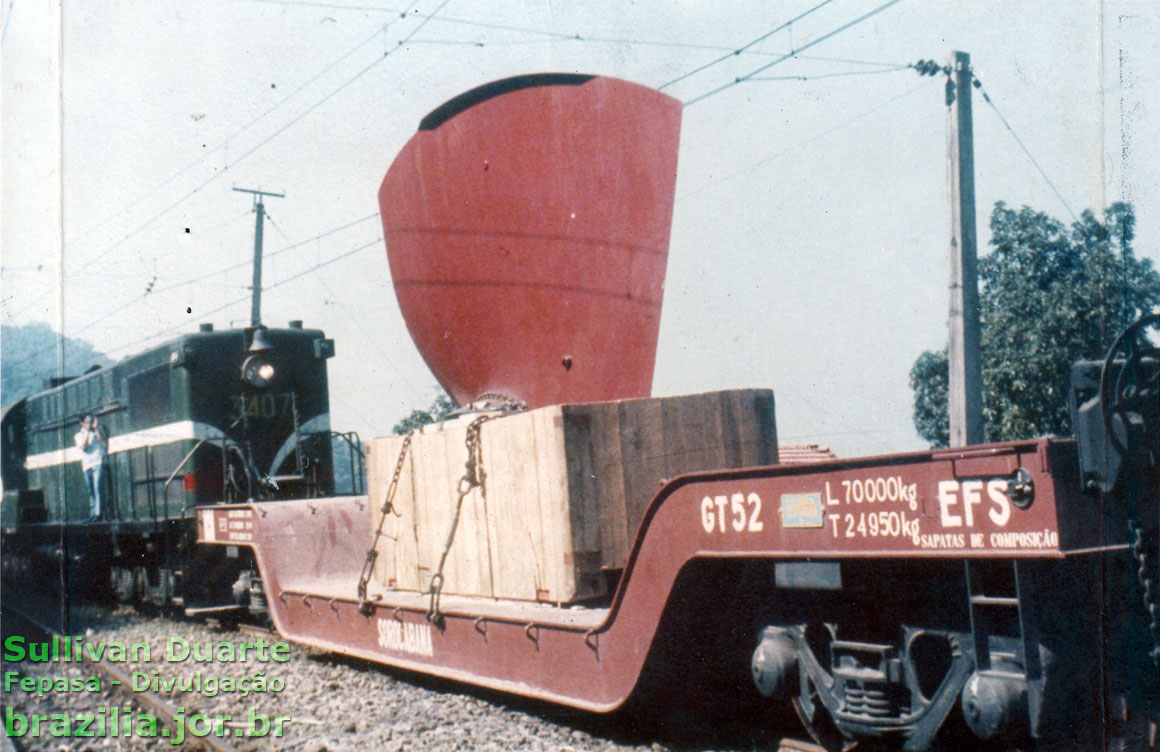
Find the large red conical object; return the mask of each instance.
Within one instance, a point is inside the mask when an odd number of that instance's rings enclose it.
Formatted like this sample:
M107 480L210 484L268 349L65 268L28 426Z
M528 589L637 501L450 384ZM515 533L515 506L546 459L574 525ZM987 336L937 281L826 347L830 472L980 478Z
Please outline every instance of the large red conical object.
M650 396L673 204L681 111L681 102L648 88L612 78L563 74L538 74L496 81L452 99L428 115L392 164L379 191L390 269L397 297L411 336L440 383L460 405L487 393L500 393L536 406Z

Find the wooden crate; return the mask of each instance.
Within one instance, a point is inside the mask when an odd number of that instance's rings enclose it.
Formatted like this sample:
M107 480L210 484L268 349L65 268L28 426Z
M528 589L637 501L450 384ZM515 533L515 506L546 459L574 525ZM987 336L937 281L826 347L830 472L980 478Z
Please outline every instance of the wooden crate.
M444 569L444 593L566 603L605 595L607 579L603 571L622 569L640 522L662 479L691 471L770 464L777 461L772 392L766 390L739 390L675 397L555 406L494 418L483 425L481 433L485 486L466 495ZM390 588L426 591L445 545L467 456L465 433L474 415L424 428L415 434L401 473L392 515L386 519L375 571L376 581ZM368 475L372 502L371 524L376 526L404 437L392 436L369 442Z

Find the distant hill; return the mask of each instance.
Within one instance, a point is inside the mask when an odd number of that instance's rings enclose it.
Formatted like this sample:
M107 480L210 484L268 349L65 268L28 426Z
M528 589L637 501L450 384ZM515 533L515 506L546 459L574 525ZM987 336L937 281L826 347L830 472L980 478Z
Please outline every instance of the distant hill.
M44 388L44 381L57 374L57 334L48 324L37 322L21 326L0 325L0 403L7 405ZM80 375L94 365L103 366L112 365L115 361L94 349L92 345L84 340L66 338L65 347L67 375Z

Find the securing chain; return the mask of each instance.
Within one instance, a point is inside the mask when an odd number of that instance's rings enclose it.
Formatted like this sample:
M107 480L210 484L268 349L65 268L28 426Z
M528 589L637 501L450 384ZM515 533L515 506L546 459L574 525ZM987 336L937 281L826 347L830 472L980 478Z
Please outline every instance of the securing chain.
M365 615L373 614L374 604L366 598L367 585L372 574L378 554L377 549L378 543L383 534L383 526L388 515L401 516L394 508L393 502L404 465L405 458L410 447L415 431L411 430L406 436L403 442L388 490L380 510L381 516L369 549L358 582L357 595L359 602L359 611Z
M1149 575L1149 561L1144 534L1144 528L1133 520L1129 520L1129 530L1132 539L1130 549L1137 568L1136 573L1141 590L1140 596L1148 619L1147 631L1150 639L1149 655L1155 667L1160 668L1160 602L1156 580Z
M476 397L471 404L473 406L487 407L491 409L497 409L506 412L511 412L526 411L528 408L526 403L511 395L499 392L485 392Z
M444 582L443 570L454 539L464 498L476 487L481 488L481 493L486 500L485 474L482 458L481 425L491 419L494 415L481 415L473 420L467 428L465 440L468 456L465 465L465 473L458 484L458 496L443 548L435 574L431 578L429 589L430 599L426 619L439 628L443 629L444 617L438 606Z
M1103 402L1105 434L1110 445L1135 472L1124 486L1128 508L1129 547L1135 566L1140 599L1147 623L1146 649L1154 667L1160 668L1160 584L1150 571L1160 559L1160 539L1155 535L1148 541L1145 528L1138 520L1141 482L1149 476L1147 468L1154 468L1160 459L1157 455L1156 442L1159 429L1154 412L1150 416L1147 407L1155 404L1159 374L1149 374L1146 364L1148 358L1160 358L1160 349L1151 344L1147 329L1160 330L1160 314L1151 314L1139 319L1122 332L1109 349L1101 372L1100 393ZM1119 413L1125 426L1130 426L1138 420L1140 424L1136 430L1129 429L1127 436L1121 438L1110 418ZM1125 356L1118 372L1114 374L1114 384L1110 383L1116 358L1121 353ZM1153 545L1158 551L1152 554Z

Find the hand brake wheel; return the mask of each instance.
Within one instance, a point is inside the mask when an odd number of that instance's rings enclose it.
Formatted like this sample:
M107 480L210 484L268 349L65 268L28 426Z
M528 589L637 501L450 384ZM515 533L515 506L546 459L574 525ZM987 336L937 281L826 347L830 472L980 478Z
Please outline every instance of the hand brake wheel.
M1156 461L1160 452L1160 427L1157 416L1160 409L1160 314L1153 314L1137 320L1121 334L1109 349L1101 375L1101 395L1106 435L1113 448L1125 458L1141 448L1152 453L1152 462ZM1113 372L1118 357L1123 357L1122 364L1118 371Z

